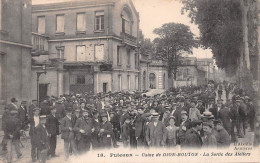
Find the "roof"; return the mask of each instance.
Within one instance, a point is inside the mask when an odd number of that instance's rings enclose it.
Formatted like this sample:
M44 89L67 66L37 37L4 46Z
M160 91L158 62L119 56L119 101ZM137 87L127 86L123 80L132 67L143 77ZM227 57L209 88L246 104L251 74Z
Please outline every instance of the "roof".
M74 8L81 7L92 6L105 5L114 4L119 0L77 0L79 1L75 1L59 2L55 3L41 4L33 5L32 8L32 12L42 11L47 10L64 9Z

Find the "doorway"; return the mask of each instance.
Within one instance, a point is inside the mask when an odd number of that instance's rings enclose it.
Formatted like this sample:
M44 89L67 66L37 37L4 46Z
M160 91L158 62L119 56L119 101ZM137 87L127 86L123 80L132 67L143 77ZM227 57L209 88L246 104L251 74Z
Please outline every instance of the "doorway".
M103 83L103 92L106 93L107 93L107 83Z
M39 84L39 100L40 102L44 100L47 96L48 84Z

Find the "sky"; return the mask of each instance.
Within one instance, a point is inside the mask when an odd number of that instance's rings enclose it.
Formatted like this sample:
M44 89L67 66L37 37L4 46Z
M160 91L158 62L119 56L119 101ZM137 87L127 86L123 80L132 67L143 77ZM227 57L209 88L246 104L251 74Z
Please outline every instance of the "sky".
M140 28L144 34L145 38L149 38L152 40L157 37L153 32L154 29L159 27L166 23L174 22L177 23L181 23L190 26L191 31L197 36L199 36L199 30L197 26L191 23L190 22L190 18L186 15L188 14L182 15L181 13L182 3L178 0L132 0L135 6L137 11L139 12L140 20ZM211 50L204 50L201 48L194 48L193 50L193 54L192 56L199 58L211 58L212 56ZM55 2L71 1L69 0L32 0L33 5L34 4L41 4Z

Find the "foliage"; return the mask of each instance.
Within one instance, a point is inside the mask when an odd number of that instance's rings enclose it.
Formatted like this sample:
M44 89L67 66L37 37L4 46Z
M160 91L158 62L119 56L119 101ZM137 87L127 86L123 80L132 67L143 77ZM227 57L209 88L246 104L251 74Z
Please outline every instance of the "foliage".
M156 51L156 55L162 59L167 61L168 63L168 75L170 78L173 71L174 69L176 79L176 75L177 63L178 55L182 52L192 53L192 48L197 46L197 42L194 37L194 34L191 32L189 27L183 24L173 23L166 23L168 24L163 24L162 27L154 29L154 31L153 32L159 36L158 38L154 39L154 42Z
M144 34L143 36L142 31L140 31L140 36L139 40L140 50L141 55L149 55L153 54L153 44L150 39L144 38Z
M216 59L216 63L219 68L224 68L228 74L234 74L239 64L239 59L241 54L243 42L242 19L242 13L239 0L183 0L184 7L182 9L182 13L187 12L193 23L197 24L200 30L200 35L201 45L205 48L211 48L215 59Z

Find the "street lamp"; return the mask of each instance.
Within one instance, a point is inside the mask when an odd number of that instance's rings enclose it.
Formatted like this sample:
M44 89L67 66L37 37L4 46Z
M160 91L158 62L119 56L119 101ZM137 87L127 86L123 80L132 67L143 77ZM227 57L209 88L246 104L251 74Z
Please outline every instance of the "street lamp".
M39 107L39 78L41 75L42 74L46 74L47 73L46 70L46 64L45 64L41 66L43 68L41 69L45 71L36 72L37 76L37 101Z

